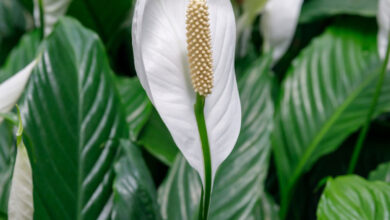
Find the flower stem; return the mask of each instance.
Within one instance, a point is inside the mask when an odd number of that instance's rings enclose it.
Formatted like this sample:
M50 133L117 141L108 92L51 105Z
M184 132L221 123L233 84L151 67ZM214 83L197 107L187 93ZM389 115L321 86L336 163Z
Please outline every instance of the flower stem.
M207 220L208 216L208 212L210 203L211 194L212 180L212 176L211 157L207 129L204 114L205 97L201 96L202 95L197 94L195 106L194 107L194 111L196 118L198 129L201 141L203 155L204 161L204 185L200 202L199 217L200 220Z
M384 82L385 77L387 72L387 67L389 62L390 52L390 34L389 36L389 41L386 52L386 56L382 67L381 70L373 100L370 107L366 120L366 121L359 135L358 140L355 146L354 150L349 166L348 170L348 174L352 174L354 171L361 151L369 129L370 127L370 123L375 112L375 110L378 104L379 99Z
M38 0L39 13L40 25L40 30L41 38L42 40L45 36L45 22L44 15L45 17L43 6L44 8L43 4L43 0Z

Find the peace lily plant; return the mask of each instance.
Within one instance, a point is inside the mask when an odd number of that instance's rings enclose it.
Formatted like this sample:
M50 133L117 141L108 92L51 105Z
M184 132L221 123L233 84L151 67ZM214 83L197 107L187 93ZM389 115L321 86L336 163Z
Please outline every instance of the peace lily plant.
M272 51L273 62L276 63L285 53L289 47L294 36L300 13L303 0L269 0L266 5L263 12L260 29L261 29L264 40L263 46L264 48L264 52L268 53Z
M37 60L35 60L32 62L23 69L7 80L0 84L0 123L4 120L1 116L2 115L8 113L15 105L22 94L24 90L32 71L35 66L37 62Z
M168 128L176 144L191 166L196 169L200 176L203 184L203 188L199 218L207 219L212 186L217 169L231 152L237 140L239 134L241 121L241 109L234 68L234 60L236 36L235 20L230 0L138 0L135 7L132 36L135 62L138 77L148 96Z

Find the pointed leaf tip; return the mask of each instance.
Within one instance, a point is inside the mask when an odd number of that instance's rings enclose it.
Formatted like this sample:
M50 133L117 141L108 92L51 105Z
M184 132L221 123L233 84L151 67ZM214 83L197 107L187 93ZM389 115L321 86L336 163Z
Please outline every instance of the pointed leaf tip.
M32 174L32 170L28 154L22 139L23 126L20 114L19 107L17 107L19 120L19 125L17 133L17 152L11 185L10 196L8 206L8 218L11 220L28 220L33 219L34 208L33 203L33 191Z

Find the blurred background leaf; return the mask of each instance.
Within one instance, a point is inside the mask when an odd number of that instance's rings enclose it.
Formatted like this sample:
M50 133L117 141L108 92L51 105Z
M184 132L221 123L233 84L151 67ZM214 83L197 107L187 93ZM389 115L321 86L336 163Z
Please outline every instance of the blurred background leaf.
M386 163L380 164L376 170L372 171L369 175L369 180L376 181L383 181L389 183L390 183L390 162L388 162Z
M0 3L0 67L4 62L10 50L18 43L19 39L23 34L32 24L32 20L31 16L25 11L23 7L19 2L19 0L1 0Z
M119 219L117 220L130 219L155 220L161 219L157 202L156 190L146 165L143 161L141 151L129 141L121 140L121 150L125 152L117 163L116 161L115 168L116 178L114 184L114 202L113 206L112 219Z
M0 70L0 84L6 80L28 65L32 60L37 57L38 52L38 48L40 44L40 33L36 30L23 35L23 36L17 46L15 46L8 56L4 65Z
M14 138L12 130L13 126L5 120L4 122L0 123L0 182L0 213L6 214L8 210L8 202L10 190L12 172L16 154L16 145L15 147L16 142ZM0 217L1 219L1 214Z
M378 181L372 182L367 181L360 177L351 175L349 176L343 176L333 179L328 180L327 185L320 201L317 212L317 216L319 220L340 219L387 219L390 214L389 205L390 207L390 185L387 183Z
M139 78L134 78L116 77L116 83L122 102L125 109L126 117L126 121L129 127L130 133L130 138L134 141L136 141L140 132L147 122L149 118L152 113L152 105L147 96L138 79Z
M322 18L329 17L342 14L353 15L357 15L367 17L376 17L376 15L378 4L378 0L306 0L303 5L301 13L299 23L306 23L314 21Z

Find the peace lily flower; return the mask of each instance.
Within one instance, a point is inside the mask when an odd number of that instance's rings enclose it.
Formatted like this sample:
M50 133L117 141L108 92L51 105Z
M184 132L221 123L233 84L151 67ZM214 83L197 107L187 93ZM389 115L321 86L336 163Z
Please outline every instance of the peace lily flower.
M9 201L8 202L8 218L11 220L26 220L33 219L34 206L33 205L33 191L32 170L30 162L27 151L22 139L23 127L22 123L19 109L18 108L19 124L17 135L17 151L15 163L12 178Z
M191 166L196 169L205 185L205 175L203 149L203 136L198 133L202 126L194 112L194 104L201 99L204 100L204 109L202 109L207 130L206 143L208 139L211 162L212 180L219 166L231 152L237 140L241 123L241 110L234 68L234 59L236 35L235 20L230 0L138 0L135 9L133 24L132 37L136 70L141 83L153 104L156 108L178 147Z
M261 25L261 29L264 40L264 51L268 52L272 51L273 55L274 64L282 57L289 47L294 36L300 13L303 0L269 0L266 5L262 16Z
M34 17L35 23L39 26L44 25L44 32L45 36L49 35L53 29L54 26L58 19L65 14L68 8L71 1L72 0L34 0ZM42 22L40 22L43 21L43 25ZM42 18L40 17L43 16Z
M386 55L386 51L388 46L390 34L390 0L379 0L378 13L377 18L379 27L378 40L378 48L379 54L382 59L384 59ZM389 62L388 69L390 69L390 64Z
M10 78L0 84L0 113L5 114L3 113L8 113L15 105L22 94L30 76L32 71L35 66L37 62L37 60L35 60L32 62L23 69ZM2 116L0 117L0 124L3 120Z

